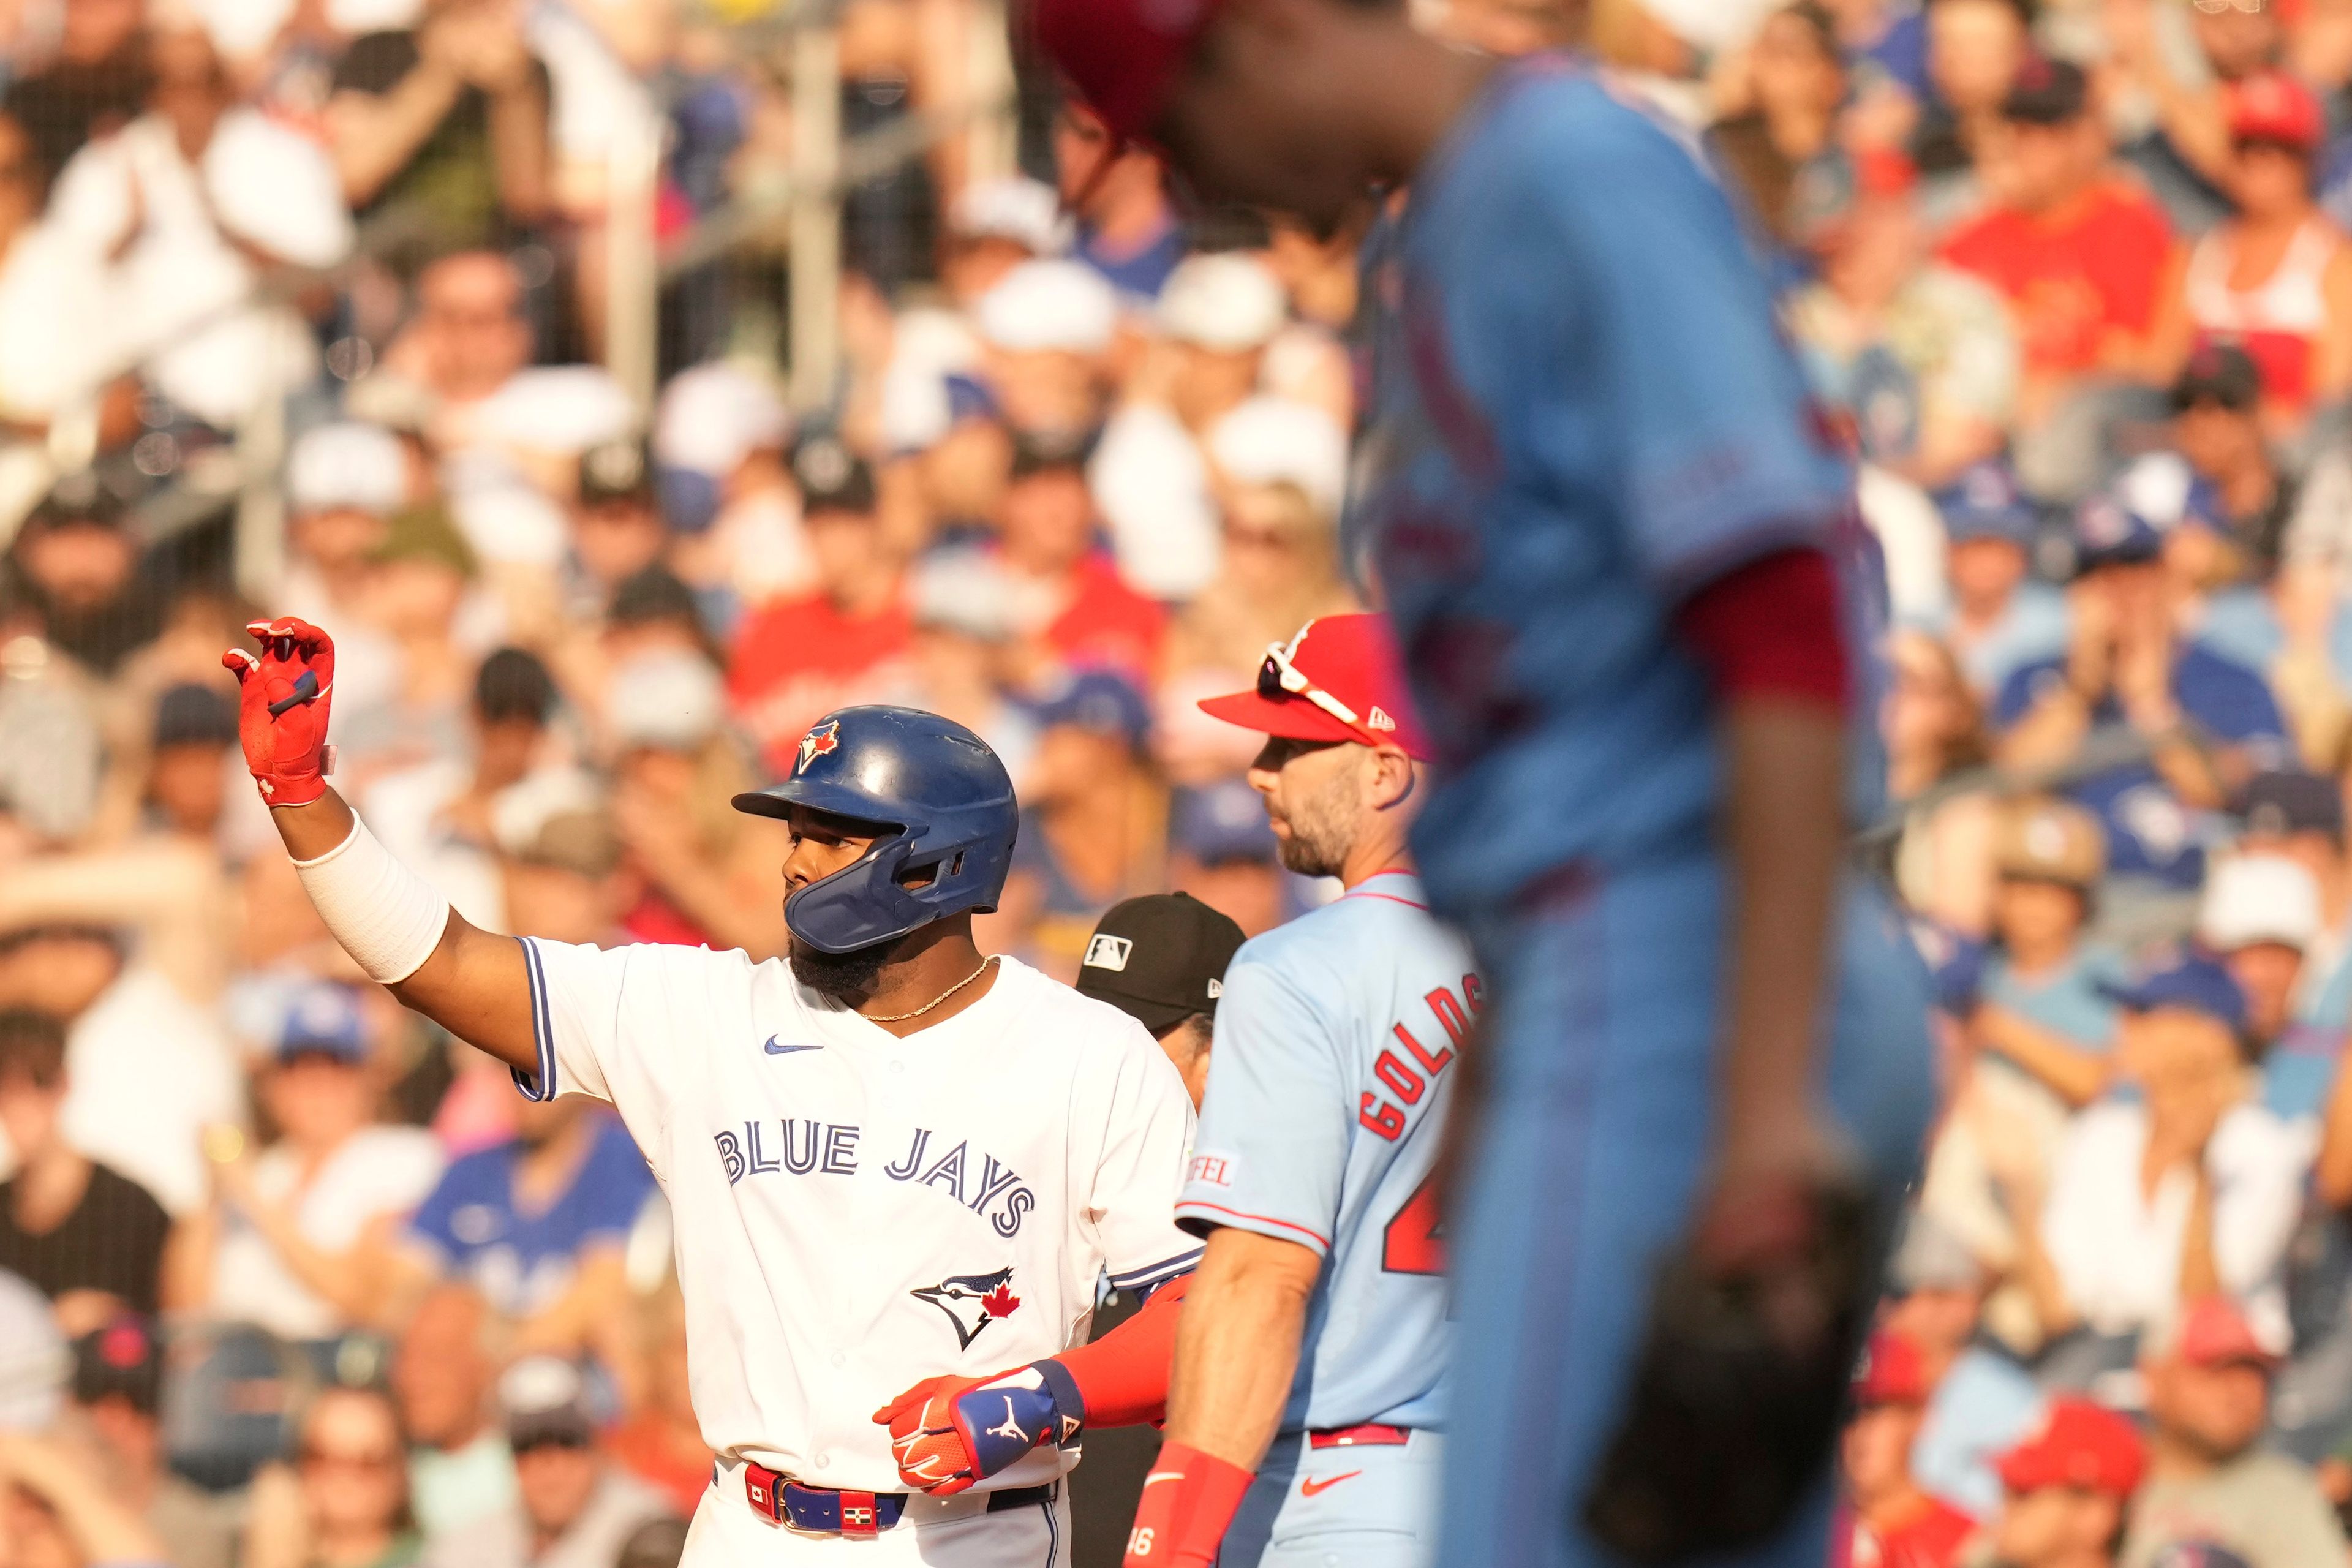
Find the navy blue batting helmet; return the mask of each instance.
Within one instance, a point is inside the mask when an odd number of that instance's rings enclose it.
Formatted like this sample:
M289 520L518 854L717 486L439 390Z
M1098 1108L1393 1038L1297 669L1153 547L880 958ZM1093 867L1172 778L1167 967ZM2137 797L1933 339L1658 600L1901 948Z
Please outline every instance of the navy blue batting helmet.
M992 750L974 732L941 716L908 708L876 705L842 708L820 719L802 739L789 776L770 789L734 796L737 810L780 818L793 805L887 828L857 861L791 894L785 901L786 924L793 936L824 952L841 953L892 941L949 914L994 910L1009 870L1019 812L1009 773Z

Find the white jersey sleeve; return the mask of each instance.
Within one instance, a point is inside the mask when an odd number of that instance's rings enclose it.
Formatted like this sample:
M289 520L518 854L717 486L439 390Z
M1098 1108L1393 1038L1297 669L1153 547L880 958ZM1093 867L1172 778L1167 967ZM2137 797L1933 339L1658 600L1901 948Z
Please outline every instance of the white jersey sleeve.
M635 1126L648 1111L655 1125L666 1121L677 1096L678 1077L695 1056L680 1045L707 1040L714 1031L715 994L748 987L751 966L743 952L649 944L608 949L523 937L521 942L529 974L538 1062L533 1073L515 1072L517 1085L528 1098L543 1100L563 1093L582 1093L616 1105Z
M1180 1075L1139 1026L1132 1026L1135 1039L1122 1053L1109 1084L1106 1132L1084 1211L1114 1288L1145 1293L1192 1268L1201 1257L1201 1245L1175 1226L1173 1209L1193 1131L1193 1111Z
M1202 1127L1177 1212L1187 1227L1198 1232L1226 1226L1296 1243L1324 1258L1330 1253L1350 1151L1358 1086L1333 1014L1307 995L1288 973L1244 952L1223 978Z

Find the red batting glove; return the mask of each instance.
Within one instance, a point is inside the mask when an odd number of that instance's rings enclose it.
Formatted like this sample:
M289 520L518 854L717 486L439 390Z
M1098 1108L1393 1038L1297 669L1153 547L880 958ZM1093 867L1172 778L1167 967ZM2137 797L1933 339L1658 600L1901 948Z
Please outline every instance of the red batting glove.
M246 629L262 647L259 656L236 648L223 652L222 664L235 674L239 683L239 737L247 763L265 802L271 806L293 806L313 803L326 792L325 776L331 765L326 746L334 669L334 646L325 631L292 616L249 623Z
M1252 1471L1178 1443L1165 1443L1144 1481L1122 1568L1211 1568L1215 1563L1222 1540L1255 1478Z
M969 1489L978 1479L968 1450L951 1418L955 1396L989 1380L941 1374L918 1383L873 1415L875 1423L889 1426L892 1451L904 1482L938 1498L951 1496Z

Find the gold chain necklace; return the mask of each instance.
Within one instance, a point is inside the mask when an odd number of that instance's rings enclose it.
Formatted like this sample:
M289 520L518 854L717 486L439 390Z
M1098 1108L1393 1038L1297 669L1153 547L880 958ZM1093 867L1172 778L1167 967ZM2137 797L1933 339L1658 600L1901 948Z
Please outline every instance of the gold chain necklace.
M981 965L971 973L923 1005L909 1012L888 1016L866 1015L867 1021L881 1024L907 1021L926 1015L976 981L997 961L997 954L983 959Z

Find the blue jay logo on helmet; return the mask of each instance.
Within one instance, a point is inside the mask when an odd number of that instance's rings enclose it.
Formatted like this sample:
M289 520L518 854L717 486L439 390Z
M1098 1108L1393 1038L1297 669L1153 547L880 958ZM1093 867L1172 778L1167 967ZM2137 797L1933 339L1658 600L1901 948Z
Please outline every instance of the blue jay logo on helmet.
M941 716L909 708L873 705L841 709L820 719L802 742L790 776L768 789L734 796L737 810L782 818L795 805L861 825L874 841L854 863L791 893L785 900L786 925L795 939L823 952L844 953L897 940L939 918L995 910L1009 869L1019 812L1010 776L992 750L974 732Z
M797 758L793 771L796 775L805 771L814 758L832 752L837 744L839 721L829 719L815 725L805 734L798 744Z

